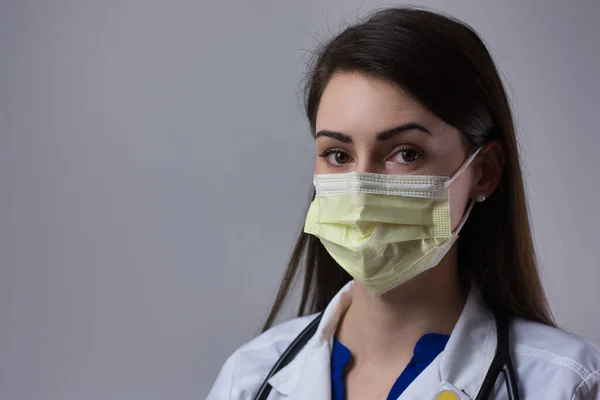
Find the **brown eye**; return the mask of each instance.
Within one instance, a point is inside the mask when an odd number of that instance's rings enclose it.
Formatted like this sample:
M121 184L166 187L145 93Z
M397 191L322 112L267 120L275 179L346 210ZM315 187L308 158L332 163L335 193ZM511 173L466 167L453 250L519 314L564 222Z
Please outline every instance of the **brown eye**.
M323 158L328 165L332 167L341 167L352 162L352 157L345 151L341 149L331 148L324 151L318 155Z
M394 158L396 162L405 164L414 162L415 161L421 157L421 154L417 149L413 148L407 148L399 151L395 154Z
M349 158L347 154L342 152L337 151L332 154L334 160L336 164L344 164L348 162L349 160Z

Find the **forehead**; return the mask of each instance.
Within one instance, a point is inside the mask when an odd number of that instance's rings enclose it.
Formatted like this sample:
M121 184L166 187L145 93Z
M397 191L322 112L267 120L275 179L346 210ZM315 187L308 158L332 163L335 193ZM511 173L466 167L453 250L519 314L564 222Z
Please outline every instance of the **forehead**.
M316 126L317 131L324 129L350 133L374 133L405 122L418 122L429 125L432 130L444 123L436 117L436 116L398 87L384 80L368 77L355 73L338 73L333 76L327 85L322 95L317 114Z

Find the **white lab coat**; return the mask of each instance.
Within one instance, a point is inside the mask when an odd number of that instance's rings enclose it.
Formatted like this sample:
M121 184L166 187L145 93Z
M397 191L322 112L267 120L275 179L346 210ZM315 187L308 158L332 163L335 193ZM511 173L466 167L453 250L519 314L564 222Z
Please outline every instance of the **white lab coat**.
M558 329L521 319L512 320L510 331L511 345L511 354L522 400L600 400L600 348L577 336ZM476 290L472 290L444 351L416 378L398 399L405 400L433 400L444 389L458 394L461 400L474 399L479 391L495 353L497 338L495 319L483 304ZM269 380L273 388L268 400L331 400L330 363L332 340L339 320L350 304L352 283L348 283L334 298L327 307L316 333L292 361ZM251 400L276 361L290 343L315 316L308 316L295 319L276 326L235 351L226 362L206 400ZM493 399L508 399L502 373L496 382Z

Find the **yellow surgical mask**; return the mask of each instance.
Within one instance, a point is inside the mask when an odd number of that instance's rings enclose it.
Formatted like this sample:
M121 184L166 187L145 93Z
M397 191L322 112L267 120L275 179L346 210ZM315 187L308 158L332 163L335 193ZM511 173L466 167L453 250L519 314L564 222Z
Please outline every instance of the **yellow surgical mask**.
M452 178L441 176L393 175L356 172L341 174L318 174L313 177L316 195L310 206L303 231L317 237L335 261L374 295L380 295L398 286L421 273L437 265L452 247L473 206L471 202L455 232L451 230L449 186L470 164L480 150L476 150Z

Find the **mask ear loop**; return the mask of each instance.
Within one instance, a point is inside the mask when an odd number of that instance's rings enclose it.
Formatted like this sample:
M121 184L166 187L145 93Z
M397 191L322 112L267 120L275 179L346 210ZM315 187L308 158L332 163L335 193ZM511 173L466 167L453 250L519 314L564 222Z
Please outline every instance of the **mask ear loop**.
M474 152L459 169L454 175L453 177L448 180L445 184L445 186L447 189L450 185L452 183L467 169L475 158L479 153L481 151L482 147L480 147Z
M444 186L448 188L452 182L453 182L467 169L475 158L479 153L483 147L480 147L473 153L459 169L452 178L447 181ZM453 232L454 235L458 236L458 234L461 230L466 222L476 202L471 199L469 204L460 221L457 227Z
M460 221L458 226L457 227L452 233L457 236L463 227L467 220L476 202L474 200L470 200L470 202Z

